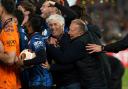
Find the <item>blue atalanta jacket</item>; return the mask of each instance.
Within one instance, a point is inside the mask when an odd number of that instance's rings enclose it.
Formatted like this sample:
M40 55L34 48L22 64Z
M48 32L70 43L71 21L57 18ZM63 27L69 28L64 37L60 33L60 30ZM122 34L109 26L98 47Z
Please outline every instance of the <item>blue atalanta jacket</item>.
M31 65L35 65L34 66L27 68L24 70L24 77L25 75L24 80L27 81L28 81L28 85L31 87L32 86L44 86L48 87L52 86L52 78L51 74L48 69L43 68L41 65L41 63L47 59L45 50L46 52L45 40L48 38L44 36L40 33L39 32L35 32L30 38L29 42L28 43L28 49L30 49L34 52L36 53L36 58L29 60L28 60L25 62L24 62L27 66L27 63Z

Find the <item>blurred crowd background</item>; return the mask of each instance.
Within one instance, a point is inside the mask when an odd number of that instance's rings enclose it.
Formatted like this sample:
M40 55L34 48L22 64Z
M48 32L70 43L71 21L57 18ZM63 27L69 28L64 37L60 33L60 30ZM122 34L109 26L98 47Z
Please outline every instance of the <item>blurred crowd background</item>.
M98 25L103 32L103 41L108 42L106 43L115 42L117 40L118 40L125 36L128 32L127 29L128 31L128 0L78 0L78 4L80 4L80 7L81 5L84 10L86 14L87 13L91 16L94 23Z

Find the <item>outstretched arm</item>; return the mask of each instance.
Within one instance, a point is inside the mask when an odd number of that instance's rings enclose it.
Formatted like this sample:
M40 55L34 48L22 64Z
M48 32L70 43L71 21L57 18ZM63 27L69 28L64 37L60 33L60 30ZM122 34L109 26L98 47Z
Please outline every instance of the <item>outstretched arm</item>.
M89 44L86 46L86 50L89 50L90 52L91 53L104 51L111 52L119 52L120 51L128 48L128 34L126 37L121 40L114 43L109 44L105 46L93 44Z

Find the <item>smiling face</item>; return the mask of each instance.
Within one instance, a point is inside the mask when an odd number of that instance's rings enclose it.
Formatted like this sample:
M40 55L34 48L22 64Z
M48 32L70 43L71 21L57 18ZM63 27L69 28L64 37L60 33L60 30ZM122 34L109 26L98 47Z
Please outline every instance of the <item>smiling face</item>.
M44 2L41 8L40 7L41 13L41 17L43 18L47 18L49 16L50 12L50 8L48 2Z
M53 36L57 38L59 38L63 33L63 25L61 25L59 21L55 20L57 21L52 20L54 21L51 21L48 23L49 27L51 30L52 37Z

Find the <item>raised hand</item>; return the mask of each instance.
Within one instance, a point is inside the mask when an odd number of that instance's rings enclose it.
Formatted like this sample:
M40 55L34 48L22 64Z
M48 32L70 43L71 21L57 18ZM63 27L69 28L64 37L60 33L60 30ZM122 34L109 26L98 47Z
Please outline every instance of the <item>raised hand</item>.
M50 37L47 42L49 43L47 44L51 44L55 46L55 48L58 44L58 42L56 38Z

